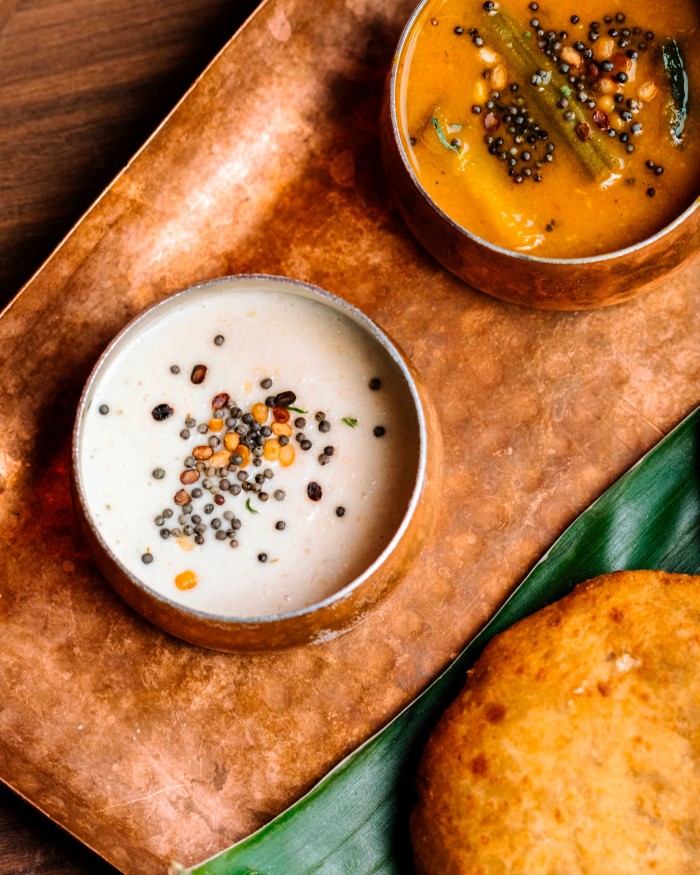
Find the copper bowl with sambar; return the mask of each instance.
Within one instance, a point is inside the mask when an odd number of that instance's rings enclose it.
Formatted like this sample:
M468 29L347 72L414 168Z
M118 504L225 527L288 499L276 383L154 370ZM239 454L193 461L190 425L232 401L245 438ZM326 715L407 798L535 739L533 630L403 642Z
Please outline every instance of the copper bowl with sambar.
M386 86L381 119L381 145L389 186L408 227L431 254L455 275L476 288L512 303L547 309L578 310L617 304L654 287L691 259L699 250L700 120L692 97L700 79L700 55L694 41L700 31L700 12L693 0L663 5L642 0L625 8L591 0L553 6L516 0L423 0L414 11L400 38Z

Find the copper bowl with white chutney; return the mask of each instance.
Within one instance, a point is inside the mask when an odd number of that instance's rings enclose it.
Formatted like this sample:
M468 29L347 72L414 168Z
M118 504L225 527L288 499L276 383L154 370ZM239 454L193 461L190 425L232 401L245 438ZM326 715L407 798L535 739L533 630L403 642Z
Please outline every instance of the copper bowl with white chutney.
M355 624L402 579L429 537L441 464L441 438L428 397L410 362L382 330L355 307L316 286L282 277L256 275L221 278L184 290L151 307L124 328L100 357L85 387L77 412L72 451L72 488L76 516L98 567L120 597L159 628L192 644L223 651L265 650L326 641Z

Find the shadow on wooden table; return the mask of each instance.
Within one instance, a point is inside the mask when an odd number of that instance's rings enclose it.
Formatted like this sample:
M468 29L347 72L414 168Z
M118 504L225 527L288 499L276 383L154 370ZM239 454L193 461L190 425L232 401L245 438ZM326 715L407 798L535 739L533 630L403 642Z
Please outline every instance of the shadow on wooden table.
M18 799L9 789L0 784L0 875L117 875L117 870L107 864L72 837L22 800Z
M260 0L141 0L60 0L50 3L33 0L0 2L0 114L3 129L0 141L1 190L0 201L0 309L18 291L146 139L199 74L257 6Z

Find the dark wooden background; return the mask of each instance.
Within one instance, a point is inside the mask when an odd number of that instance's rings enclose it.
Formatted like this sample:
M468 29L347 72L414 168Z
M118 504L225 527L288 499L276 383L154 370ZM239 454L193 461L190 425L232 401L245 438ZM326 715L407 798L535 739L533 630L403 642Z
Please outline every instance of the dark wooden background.
M259 0L0 0L0 308L9 301L40 265L253 10ZM0 784L0 875L113 875L115 871Z
M122 167L256 6L258 0L0 0L0 306L16 293Z

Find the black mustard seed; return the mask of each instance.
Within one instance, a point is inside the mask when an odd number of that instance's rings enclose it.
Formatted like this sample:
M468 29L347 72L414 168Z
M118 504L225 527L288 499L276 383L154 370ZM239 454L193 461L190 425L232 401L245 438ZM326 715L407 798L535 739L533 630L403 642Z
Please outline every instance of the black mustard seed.
M313 481L308 484L307 489L307 494L310 500L315 501L319 501L322 497L322 488L317 482Z
M292 404L296 401L296 394L293 392L288 390L283 392L279 393L275 396L275 405L282 407L286 407Z
M174 409L167 403L163 403L155 406L151 412L153 419L157 421L162 421L170 417L174 413Z

